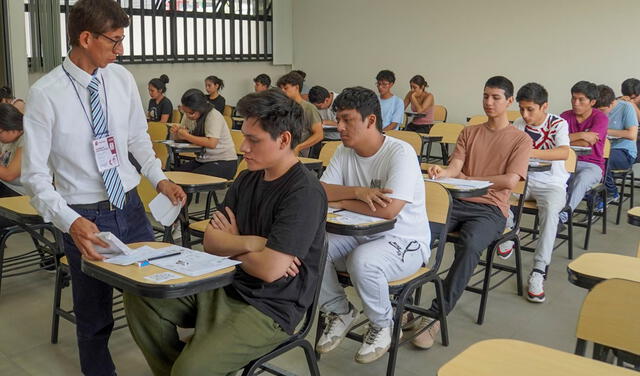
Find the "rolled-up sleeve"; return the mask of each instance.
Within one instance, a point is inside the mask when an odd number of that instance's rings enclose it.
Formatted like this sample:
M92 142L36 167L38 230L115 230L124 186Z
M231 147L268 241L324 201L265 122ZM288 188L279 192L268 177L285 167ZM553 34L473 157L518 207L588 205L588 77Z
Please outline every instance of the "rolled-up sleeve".
M62 231L68 232L71 225L80 215L70 208L67 203L54 188L52 175L48 163L52 141L52 132L54 112L48 97L37 88L33 88L29 91L24 122L24 132L25 144L23 152L21 171L21 181L32 197L31 203L47 223L51 222Z

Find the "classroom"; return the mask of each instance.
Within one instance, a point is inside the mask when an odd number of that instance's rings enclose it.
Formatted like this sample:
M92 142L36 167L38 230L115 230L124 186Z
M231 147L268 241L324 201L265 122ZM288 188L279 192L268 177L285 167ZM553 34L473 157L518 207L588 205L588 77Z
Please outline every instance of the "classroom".
M633 30L640 4L634 0L599 1L322 0L0 0L0 333L0 375L351 375L630 375L640 370L640 326L635 318L640 302L640 74Z

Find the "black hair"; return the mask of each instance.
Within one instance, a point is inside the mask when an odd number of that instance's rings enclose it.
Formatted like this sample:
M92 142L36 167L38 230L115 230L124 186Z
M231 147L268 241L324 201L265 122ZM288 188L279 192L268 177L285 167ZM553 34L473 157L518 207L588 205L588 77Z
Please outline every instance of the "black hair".
M80 34L86 30L94 34L102 34L117 29L129 26L129 17L124 11L119 4L112 0L78 0L72 7L69 13L67 24L67 30L69 39L69 43L73 46L78 46Z
M313 104L318 104L324 102L330 95L329 91L325 88L321 86L313 86L310 90L308 94L309 102Z
M412 77L409 82L417 85L424 88L429 86L427 82L423 76L421 75L416 75Z
M303 89L302 88L303 82L304 81L303 77L299 74L293 71L292 71L279 78L277 82L277 86L280 87L287 85L287 84L293 86L298 86L299 90Z
M486 88L492 88L503 89L504 93L506 99L513 97L514 87L513 83L507 78L503 76L493 76L487 80L484 86Z
M224 88L224 84L223 80L213 75L211 75L207 77L206 76L205 81L208 81L214 84L219 86L218 89L218 91L220 91Z
M14 99L12 89L8 86L5 86L0 88L0 100L3 99Z
M271 79L267 74L261 73L263 74L260 74L253 79L254 83L259 83L265 86L270 87L271 83Z
M586 96L590 100L598 100L598 91L597 86L593 83L586 81L580 81L571 87L571 94L575 94L580 93Z
M298 103L287 97L280 89L272 88L261 92L249 94L239 100L236 107L237 113L246 118L254 118L258 120L262 128L275 140L284 132L291 132L291 149L298 145L301 140L303 127L304 115L302 107Z
M598 85L597 88L598 93L598 97L594 106L596 108L607 107L611 105L615 99L615 94L612 88L606 85Z
M548 102L548 93L546 89L541 85L537 83L532 82L526 84L519 89L516 96L516 102L525 101L530 101L540 106Z
M162 74L159 78L154 78L149 81L149 84L164 94L166 91L166 86L169 82L169 78L166 74Z
M204 128L205 121L207 116L214 107L207 99L207 95L198 89L188 89L183 95L181 99L182 105L200 113L200 116L196 122L196 126L192 133L194 136L203 137L205 133Z
M392 71L388 70L381 70L376 76L376 80L379 81L386 81L390 83L395 83L396 79L395 75Z
M629 78L625 80L624 80L621 85L621 89L622 95L627 96L636 96L640 95L640 80L639 80L635 78Z
M301 76L303 81L306 79L306 73L304 71L300 70L292 70L291 72L297 73L297 74Z
M360 113L362 119L372 114L376 116L376 128L382 133L382 121L380 101L377 96L372 90L362 87L351 87L343 90L340 95L337 96L332 106L332 110L337 113L339 111L353 109Z
M7 131L14 131L12 130L23 131L23 114L16 108L12 105L5 103L0 103L0 129Z

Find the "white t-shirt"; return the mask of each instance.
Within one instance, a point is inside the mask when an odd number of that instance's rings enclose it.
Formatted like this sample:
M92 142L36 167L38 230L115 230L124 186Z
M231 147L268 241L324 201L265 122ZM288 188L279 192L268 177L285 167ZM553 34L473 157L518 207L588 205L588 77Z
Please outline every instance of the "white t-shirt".
M541 126L526 125L523 118L518 118L512 125L528 134L533 139L533 148L540 150L547 150L563 146L569 146L570 144L568 123L560 117L549 113ZM531 172L528 174L529 184L540 185L558 185L564 188L568 179L570 174L565 170L565 161L560 160L551 161L552 167L550 171L542 172Z
M352 149L340 145L334 154L329 165L322 176L321 181L328 184L392 189L393 193L387 195L392 198L407 201L398 215L394 228L385 233L389 235L408 240L415 240L422 243L423 257L426 264L430 255L430 230L427 215L425 211L425 197L424 182L418 161L413 148L407 143L386 135L383 144L375 155L368 157L361 157Z
M340 93L330 92L330 95L334 95L333 96L331 103L328 108L319 110L318 111L322 120L327 120L336 121L336 115L332 108L333 104L333 103L339 94Z

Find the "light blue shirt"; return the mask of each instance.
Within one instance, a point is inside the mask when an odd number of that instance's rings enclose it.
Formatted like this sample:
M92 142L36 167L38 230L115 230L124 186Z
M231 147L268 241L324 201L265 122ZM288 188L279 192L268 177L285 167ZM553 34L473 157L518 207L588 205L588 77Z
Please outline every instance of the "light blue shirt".
M386 99L379 98L381 106L382 118L382 126L383 128L394 122L398 124L398 126L403 123L404 117L404 101L395 95L390 98Z
M620 100L618 100L616 105L608 114L609 123L608 128L618 130L625 130L634 126L638 126L638 122L635 111L631 103ZM637 156L637 147L634 141L624 138L611 140L611 145L612 149L624 149L628 151L630 155L634 158Z

